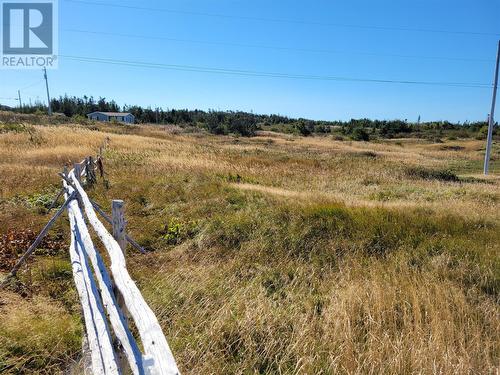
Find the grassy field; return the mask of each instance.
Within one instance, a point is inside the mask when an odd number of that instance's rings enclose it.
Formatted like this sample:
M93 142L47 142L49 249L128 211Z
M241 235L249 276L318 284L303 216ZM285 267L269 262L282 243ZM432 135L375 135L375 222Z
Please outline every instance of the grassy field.
M0 125L0 271L4 274L38 231L49 218L45 210L61 186L57 173L65 163L79 161L106 142L105 164L110 186L101 183L88 193L110 213L110 199L125 199L129 233L151 252L143 256L129 249L128 267L163 328L183 374L496 374L500 368L500 146L495 143L491 177L481 176L484 141L461 139L434 144L424 140L402 139L374 143L337 141L330 137L298 137L262 131L253 139L182 132L181 128L140 126L126 129L117 125L61 125L55 126ZM60 373L75 367L80 358L82 328L80 312L68 256L69 234L67 217L59 221L42 247L22 271L18 283L0 294L0 373Z

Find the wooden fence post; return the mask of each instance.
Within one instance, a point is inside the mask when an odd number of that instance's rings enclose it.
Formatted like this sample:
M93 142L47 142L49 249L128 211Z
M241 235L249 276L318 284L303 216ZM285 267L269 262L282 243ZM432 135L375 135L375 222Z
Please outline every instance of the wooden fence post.
M94 163L93 158L94 157L90 156L86 158L85 171L86 181L87 185L91 187L92 186L96 183L96 177L94 167Z
M112 200L112 216L113 236L119 245L125 258L126 255L126 247L127 243L126 236L126 223L124 215L124 200ZM128 324L129 313L124 302L124 298L114 284L113 288L117 303L125 318ZM122 348L115 348L122 371L128 368L128 362Z
M112 200L112 214L113 232L113 236L118 243L124 254L125 257L126 253L125 251L127 243L126 236L126 222L124 216L124 204L123 200Z
M74 172L75 176L79 183L80 181L81 183L81 164L79 163L74 163Z
M88 185L88 181L89 177L88 175L89 165L89 157L85 157L84 165L83 166L84 174L86 178L86 182Z

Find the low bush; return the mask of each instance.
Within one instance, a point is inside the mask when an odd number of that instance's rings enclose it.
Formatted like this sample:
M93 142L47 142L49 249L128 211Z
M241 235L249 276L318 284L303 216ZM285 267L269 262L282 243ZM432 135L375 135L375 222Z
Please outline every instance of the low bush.
M28 125L21 123L9 123L1 124L0 122L0 133L7 133L9 132L20 133L32 131L32 127Z
M356 141L364 141L368 142L370 139L370 137L367 131L363 128L357 127L359 128L355 128L352 133L351 138Z
M405 172L408 177L417 179L434 180L442 181L447 182L459 182L460 178L456 174L449 170L440 170L430 169L422 167L411 167L407 168Z

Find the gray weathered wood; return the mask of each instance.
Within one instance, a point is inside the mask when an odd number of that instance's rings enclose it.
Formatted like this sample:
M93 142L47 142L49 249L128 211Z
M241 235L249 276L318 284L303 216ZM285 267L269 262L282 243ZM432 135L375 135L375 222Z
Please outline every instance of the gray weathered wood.
M143 254L147 253L146 252L140 245L127 234L126 233L125 237L128 243L129 243L135 248Z
M74 175L78 181L79 182L81 182L81 164L79 163L75 163L74 166Z
M120 246L122 250L125 257L126 257L126 248L127 242L125 237L126 231L126 223L124 215L124 202L121 200L112 200L112 216L113 236ZM123 313L127 321L129 317L128 311L125 304L124 299L120 291L115 287L115 293L117 302L119 307ZM122 370L126 367L125 363L122 364Z
M112 217L111 219L102 209L98 204L89 198L90 201L95 210L111 225L113 225ZM134 240L127 234L125 234L125 237L128 242L139 251L144 255L147 251L143 248ZM67 177L64 173L58 173L68 185L70 185L75 190L75 186L71 179ZM80 196L77 194L76 196L78 200L80 200Z
M112 287L112 282L105 265L100 255L96 250L82 214L75 201L69 208L74 221L79 231L87 255L91 261L99 287L101 294L103 303L108 313L109 320L113 329L114 334L121 345L133 374L140 375L144 374L142 362L142 355L134 338L128 327L126 318L118 306ZM72 187L66 184L67 190L72 191Z
M91 200L90 200L92 205L99 215L101 215L109 224L113 225L113 221L112 220L101 208L97 203ZM140 245L127 234L125 232L125 238L127 241L129 243L144 255L147 252Z
M102 354L98 342L98 336L95 328L94 319L90 305L89 299L89 295L84 278L83 273L84 272L82 267L79 254L76 250L76 237L72 230L70 248L70 255L75 286L76 287L82 309L87 338L87 342L89 349L93 372L95 374L105 374L103 363Z
M74 273L74 278L81 301L85 320L89 346L91 351L92 365L94 372L100 374L120 374L120 372L114 354L106 317L100 295L95 284L91 269L87 262L88 255L85 249L89 247L88 239L85 235L86 228L85 223L79 225L77 215L81 216L80 209L77 202L73 200L68 207L68 214L72 235L72 243L70 246L70 252Z
M92 352L91 354L88 338L88 336L86 332L82 335L82 354L81 358L79 362L80 366L78 368L82 370L83 371L83 375L93 375L94 372L92 368ZM76 371L70 371L69 373L73 374Z
M61 189L56 197L53 201L49 208L48 207L48 212L49 212L53 209L57 202L64 193L65 192L64 188L62 189Z
M95 164L92 156L89 156L88 158L88 162L86 166L86 180L88 184L92 185L96 183L97 181L96 175L95 172Z
M82 166L82 174L88 178L88 171L89 161L89 157L86 157Z
M126 222L124 216L124 204L123 200L112 200L112 218L113 232L113 236L118 243L125 257L126 257L126 247L127 243L126 238Z
M156 318L153 312L146 303L139 290L126 269L125 258L119 245L97 217L90 200L73 173L69 174L82 200L85 212L88 220L103 243L109 255L111 262L111 269L114 281L124 298L125 304L138 330L145 352L144 360L145 372L151 374L180 374L166 339Z

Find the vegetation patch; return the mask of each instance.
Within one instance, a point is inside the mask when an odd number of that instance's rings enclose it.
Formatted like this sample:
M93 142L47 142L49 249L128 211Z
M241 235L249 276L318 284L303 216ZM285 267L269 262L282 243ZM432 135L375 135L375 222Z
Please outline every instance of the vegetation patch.
M378 154L376 152L370 151L362 151L364 152L355 153L354 156L363 157L373 159L378 157Z
M410 167L405 170L406 175L410 178L419 179L430 180L434 180L448 182L461 182L460 178L454 173L450 170L446 169L441 170L425 168L426 167Z
M171 218L168 222L164 227L159 233L162 239L166 241L170 245L177 245L186 240L192 238L197 234L199 230L199 226L198 222L194 221L186 222L188 223L182 222L175 218Z
M99 182L88 194L109 213L111 199L124 199L128 234L151 252L143 256L129 248L126 265L159 322L183 374L285 373L324 374L496 373L499 355L500 242L498 158L492 159L489 183L437 183L457 180L441 175L436 165L453 166L451 174L477 176L482 173L481 142L470 138L475 126L471 124L460 130L447 123L414 125L409 123L353 120L336 124L303 122L313 132L306 137L274 135L275 143L264 143L262 137L240 138L200 134L173 134L161 126L98 124L100 132L89 131L85 126L33 126L45 141L33 144L26 133L0 133L0 190L6 204L0 204L0 228L31 228L36 233L49 219L42 212L49 200L44 188L59 186L60 180L56 173L68 159L73 162L94 151L109 137L108 147L104 157L109 189ZM0 374L58 374L68 371L68 365L79 361L82 328L78 297L72 281L67 222L64 218L57 222L49 240L61 235L59 247L65 251L40 249L7 292L0 292ZM29 245L32 238L17 246L24 233L13 233L11 240L0 244L0 250L14 248L0 264L11 264ZM347 140L355 127L364 127L372 139L405 137L391 142L332 142L336 134ZM202 128L204 113L167 111L161 121L192 122ZM258 127L276 126L282 131L289 131L295 120L269 116L259 118ZM465 148L451 152L438 152L440 146L407 137L426 137L431 134L444 140L442 146L459 145ZM316 132L316 125L326 126L329 136ZM407 172L407 165L418 165L422 170Z
M33 127L32 126L21 123L8 123L4 124L0 123L0 133L9 133L7 132L21 133L33 131Z
M31 195L27 197L27 200L30 206L37 209L41 213L47 213L49 208L50 208L53 203L55 198L57 195L57 193L51 192L49 193L39 193Z
M336 204L309 206L304 209L295 208L291 206L266 210L260 209L258 214L239 211L232 214L226 213L203 230L203 245L210 243L224 248L231 253L235 251L249 249L263 253L291 255L304 259L320 258L333 259L340 254L361 252L370 255L385 255L405 247L411 249L431 238L443 236L466 236L479 230L491 230L491 223L480 221L466 221L455 216L430 217L426 210L393 210L378 208L351 208Z
M37 234L30 229L20 230L11 229L6 234L0 235L0 271L10 271L19 258L29 247L33 243L37 236ZM67 245L63 239L62 235L49 234L45 236L38 247L35 251L35 255L54 255Z
M460 151L465 149L465 147L457 145L444 145L440 147L441 150L448 151Z
M0 301L4 300L7 305L0 309L1 318L0 323L0 374L53 374L62 373L62 369L69 363L74 361L74 357L81 351L81 333L80 318L76 315L71 315L62 307L43 297L36 297L32 300L24 300L10 293L2 292L0 296Z
M356 127L352 132L351 138L356 141L363 141L367 142L370 141L370 136L368 132L363 128L359 127Z

